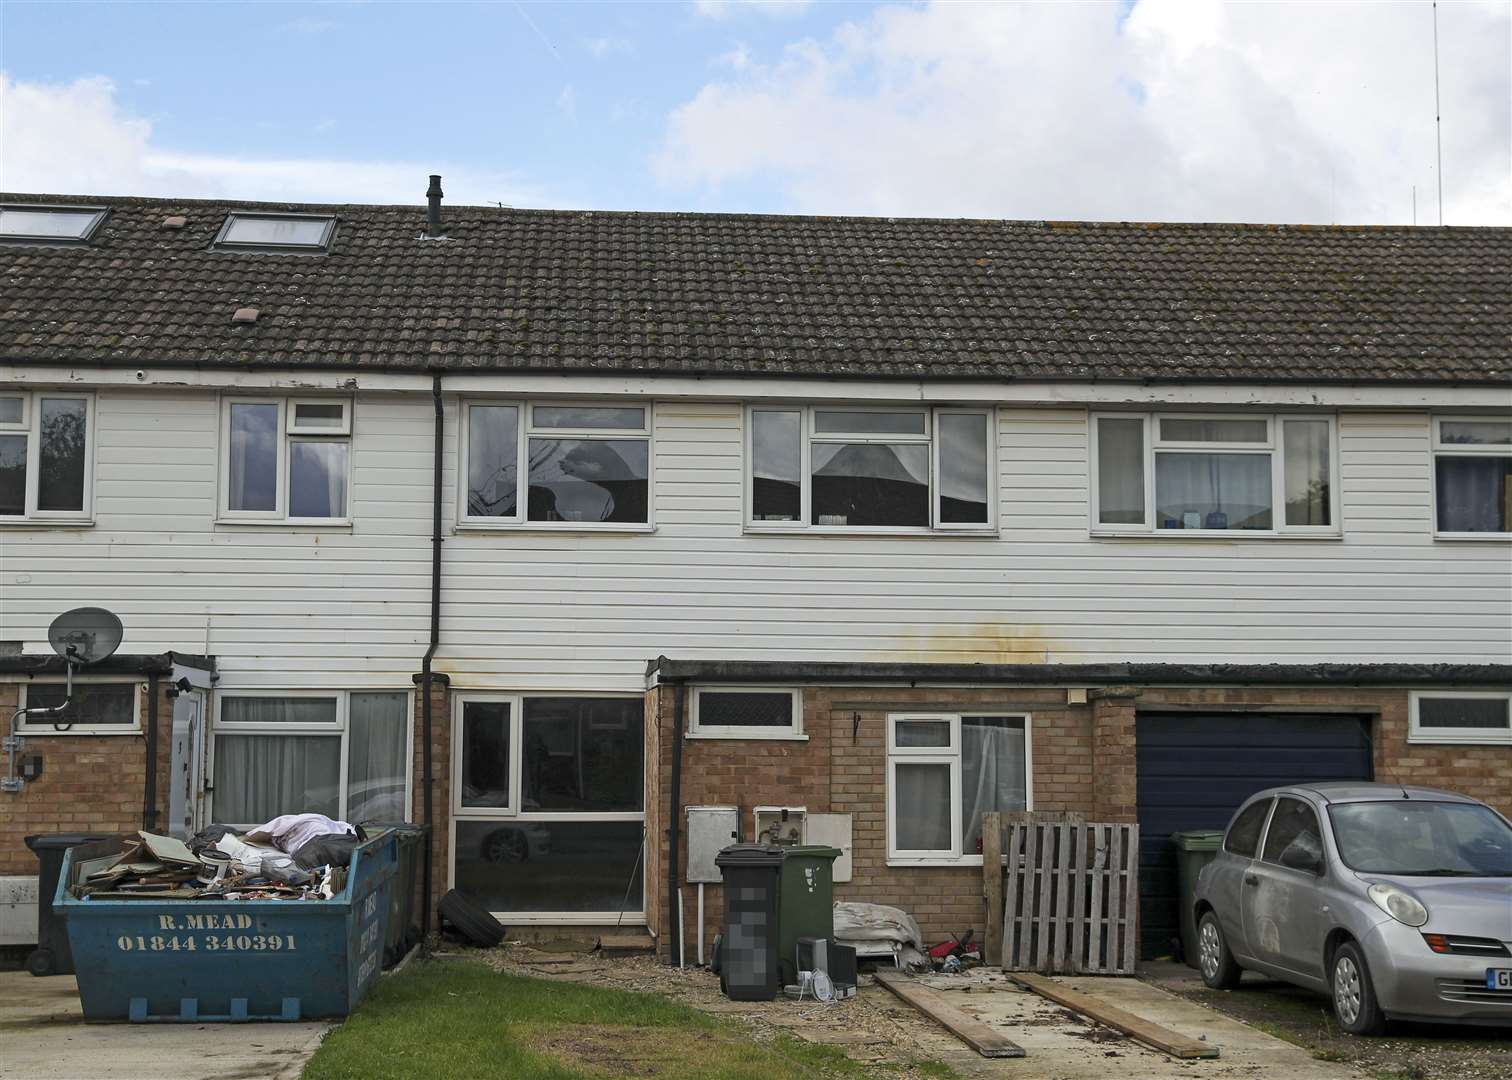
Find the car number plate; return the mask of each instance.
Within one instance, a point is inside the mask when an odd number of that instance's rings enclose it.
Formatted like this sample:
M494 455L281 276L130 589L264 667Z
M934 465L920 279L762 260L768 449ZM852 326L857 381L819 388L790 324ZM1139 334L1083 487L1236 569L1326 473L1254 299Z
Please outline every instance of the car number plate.
M1486 975L1486 984L1488 989L1512 992L1512 969L1488 969Z

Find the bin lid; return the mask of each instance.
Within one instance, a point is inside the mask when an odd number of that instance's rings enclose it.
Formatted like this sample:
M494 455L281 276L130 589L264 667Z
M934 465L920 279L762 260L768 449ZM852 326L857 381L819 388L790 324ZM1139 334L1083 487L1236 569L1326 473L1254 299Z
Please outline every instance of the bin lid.
M732 867L781 867L784 855L784 849L779 847L752 843L729 845L717 853L714 863L721 868Z
M1180 850L1197 852L1216 851L1221 844L1224 834L1221 830L1196 830L1172 833L1171 840Z
M65 849L73 846L112 839L116 834L76 833L50 833L25 836L24 841L31 851Z
M843 853L840 849L827 845L798 845L781 849L785 858L838 859Z

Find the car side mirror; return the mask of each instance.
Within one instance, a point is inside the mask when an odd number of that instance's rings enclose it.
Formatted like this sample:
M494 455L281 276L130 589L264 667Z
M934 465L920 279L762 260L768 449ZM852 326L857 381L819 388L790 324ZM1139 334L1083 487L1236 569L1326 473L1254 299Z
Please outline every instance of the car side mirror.
M1280 860L1282 865L1288 868L1321 875L1323 869L1322 861L1318 856L1297 845L1291 845L1282 851Z

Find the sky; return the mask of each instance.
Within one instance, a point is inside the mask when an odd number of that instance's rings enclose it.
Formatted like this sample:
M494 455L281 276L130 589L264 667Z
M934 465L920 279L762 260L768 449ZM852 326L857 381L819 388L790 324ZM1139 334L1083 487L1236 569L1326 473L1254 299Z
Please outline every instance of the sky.
M46 3L0 2L0 187L8 191L423 204L427 174L441 172L448 203L567 208L1041 219L1410 224L1438 221L1432 10L1429 3L1213 3L1196 0L1119 0L1107 3L870 3L734 0L651 3ZM1438 5L1444 224L1512 226L1512 1L1465 0Z

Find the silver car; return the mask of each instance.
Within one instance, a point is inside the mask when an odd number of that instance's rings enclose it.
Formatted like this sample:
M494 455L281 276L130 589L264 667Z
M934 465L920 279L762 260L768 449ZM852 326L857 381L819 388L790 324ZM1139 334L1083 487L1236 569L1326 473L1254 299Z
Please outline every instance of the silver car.
M1269 789L1250 798L1230 821L1221 850L1199 876L1195 899L1199 969L1208 987L1233 988L1245 969L1331 995L1339 1025L1351 1034L1379 1034L1389 1018L1512 1026L1512 823L1490 807L1462 795L1419 787L1339 782Z

